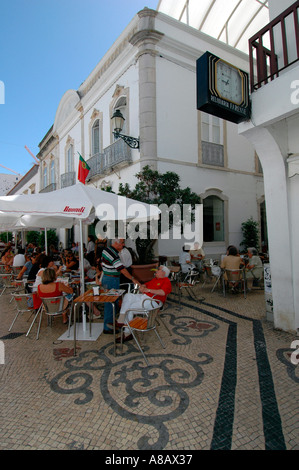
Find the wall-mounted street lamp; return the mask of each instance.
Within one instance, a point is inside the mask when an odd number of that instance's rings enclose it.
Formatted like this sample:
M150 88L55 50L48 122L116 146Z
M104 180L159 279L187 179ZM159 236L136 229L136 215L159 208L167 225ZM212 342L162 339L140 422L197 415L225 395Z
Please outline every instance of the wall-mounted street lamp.
M121 133L125 119L120 111L121 110L116 110L111 118L112 122L112 128L114 129L113 134L116 138L120 138L126 142L126 144L135 149L139 149L139 139L129 136L122 134Z

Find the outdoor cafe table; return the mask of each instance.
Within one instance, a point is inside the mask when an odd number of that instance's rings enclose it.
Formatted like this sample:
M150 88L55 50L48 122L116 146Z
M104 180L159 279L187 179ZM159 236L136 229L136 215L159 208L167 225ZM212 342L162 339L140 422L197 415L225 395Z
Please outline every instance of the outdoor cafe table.
M122 294L112 295L106 292L103 292L98 295L93 295L93 289L89 289L83 294L75 298L73 302L74 302L74 357L76 354L76 319L77 307L82 303L88 303L93 304L94 302L99 303L109 303L112 305L113 313L113 327L114 349L114 357L116 354L116 344L115 321L115 304L118 299L122 296ZM90 311L90 318L92 314ZM91 328L91 322L90 324L90 330Z

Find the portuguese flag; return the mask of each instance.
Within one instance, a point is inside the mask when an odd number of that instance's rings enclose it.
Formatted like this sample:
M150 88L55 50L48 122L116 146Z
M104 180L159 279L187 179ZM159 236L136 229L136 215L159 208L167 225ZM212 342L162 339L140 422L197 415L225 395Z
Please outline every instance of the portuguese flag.
M79 159L78 176L78 180L84 184L85 184L86 179L88 174L90 170L90 168L81 155L79 153Z

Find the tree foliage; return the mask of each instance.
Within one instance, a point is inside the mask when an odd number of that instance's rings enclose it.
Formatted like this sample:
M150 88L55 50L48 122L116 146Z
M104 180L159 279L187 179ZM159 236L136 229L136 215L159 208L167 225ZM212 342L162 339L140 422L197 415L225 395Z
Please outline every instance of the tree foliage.
M127 183L119 185L119 194L148 204L155 204L159 206L163 204L169 208L176 203L181 209L181 214L184 205L190 205L191 209L194 209L196 204L200 204L200 197L188 187L184 188L180 188L180 176L174 172L160 173L146 165L136 176L138 180L135 188L131 189ZM140 258L140 262L148 261L151 257L152 250L155 240L151 240L148 231L148 240L137 239L136 243L138 252ZM169 217L169 222L170 228L173 224L173 215L170 210ZM158 227L158 233L161 234L161 225L159 222Z

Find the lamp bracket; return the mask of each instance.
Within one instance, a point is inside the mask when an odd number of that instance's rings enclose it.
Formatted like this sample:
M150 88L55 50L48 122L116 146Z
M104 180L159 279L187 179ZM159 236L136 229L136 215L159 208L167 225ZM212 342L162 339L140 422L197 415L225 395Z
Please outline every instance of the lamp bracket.
M120 138L125 141L125 143L129 146L134 149L139 149L139 139L135 138L134 137L125 135L118 132L113 132L113 134L115 137L116 138Z

